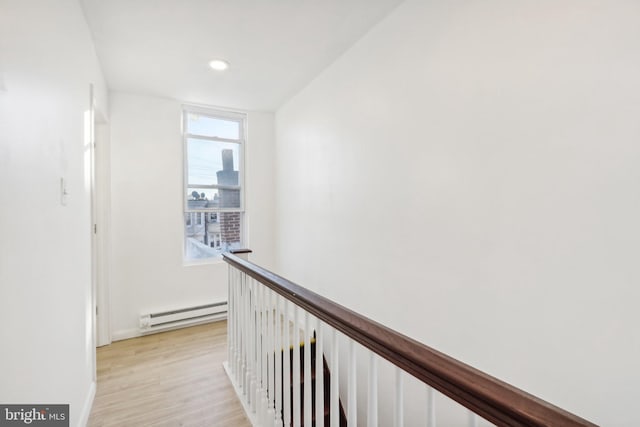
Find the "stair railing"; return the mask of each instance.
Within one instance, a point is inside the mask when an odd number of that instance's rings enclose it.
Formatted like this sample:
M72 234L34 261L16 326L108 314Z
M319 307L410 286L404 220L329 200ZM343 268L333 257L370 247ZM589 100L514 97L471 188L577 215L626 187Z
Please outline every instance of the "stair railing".
M344 426L366 425L357 419L357 352L368 351L367 397L366 426L378 426L378 362L381 357L394 365L395 379L393 425L399 427L404 425L404 381L408 374L425 384L426 426L436 427L435 395L439 392L468 410L468 426L473 427L489 425L514 427L518 426L597 427L596 425L382 325L275 274L234 254L226 253L222 256L229 265L228 373L253 424L260 426ZM339 394L340 358L347 361L347 420L341 419L341 398ZM325 389L323 374L324 344L329 354L331 381ZM349 339L346 348L338 338L340 333ZM315 342L315 360L312 368L312 346ZM301 381L312 378L312 370L316 372L315 381ZM328 403L324 401L326 389L329 393ZM325 402L330 410L326 414Z

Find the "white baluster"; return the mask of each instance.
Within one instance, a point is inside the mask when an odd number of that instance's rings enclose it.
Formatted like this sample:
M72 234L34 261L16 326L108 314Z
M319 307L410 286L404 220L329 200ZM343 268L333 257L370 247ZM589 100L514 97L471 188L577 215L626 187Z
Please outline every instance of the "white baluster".
M331 362L332 364L331 368L330 393L330 413L331 411L330 420L330 427L339 426L340 413L339 408L339 348L337 330L333 329L332 334Z
M235 344L236 352L236 380L239 387L241 387L242 363L241 340L241 332L242 328L240 316L241 314L241 307L242 303L240 286L241 282L241 272L236 271L235 286L235 295L237 303L236 310L236 346Z
M249 308L247 329L249 330L249 345L250 375L248 388L249 408L252 413L255 413L256 409L256 404L255 400L256 396L256 372L257 368L256 363L256 342L257 338L256 325L256 283L254 279L250 277L249 282Z
M282 416L282 383L283 379L282 364L283 353L282 338L282 322L281 297L276 294L275 297L275 343L274 347L275 355L275 420L274 427L280 427L283 425Z
M305 311L304 314L305 323L304 330L304 392L304 411L303 409L304 417L304 426L311 426L312 414L312 399L311 392L312 394L311 363L311 337L310 314Z
M350 339L349 342L349 360L348 383L348 425L357 426L357 395L356 391L357 383L356 360L356 352L355 341Z
M259 353L259 342L260 338L259 331L258 291L259 292L260 283L254 280L252 282L252 321L251 319L253 333L252 346L252 353L253 365L251 395L252 403L251 407L254 414L258 411L259 387L259 379L260 371L258 355Z
M256 285L256 331L257 338L256 345L256 365L257 369L256 378L256 394L255 398L256 410L256 415L258 419L262 419L263 415L263 401L262 397L263 391L263 370L264 366L263 361L263 353L264 327L262 302L263 294L263 286L258 282Z
M268 410L269 406L268 399L268 359L267 354L268 350L268 329L267 306L266 302L267 288L261 284L262 294L261 316L262 318L262 349L260 357L263 368L262 369L262 393L261 397L262 403L261 402L262 414L261 418L263 426L268 424Z
M368 378L369 376L368 405L368 410L367 427L377 427L378 423L378 362L377 355L373 352L370 351L369 369Z
M233 331L233 317L235 310L234 311L233 290L233 268L229 263L228 268L228 303L227 330L228 354L227 358L228 368L233 376L233 354L234 350Z
M245 338L245 357L246 363L245 386L247 402L250 402L251 398L251 383L253 366L252 365L251 351L253 338L250 325L251 319L251 284L253 279L247 275L245 278L245 302L244 307L243 326Z
M274 357L274 318L273 293L270 289L266 289L267 293L266 303L267 307L267 386L267 397L268 403L267 420L266 425L273 425L275 418L275 412L274 408L275 404L275 377L274 372L275 368Z
M245 342L243 318L244 314L245 298L243 286L244 284L245 273L240 272L238 285L239 293L238 320L239 330L239 340L238 344L239 358L239 380L238 384L242 393L245 394L245 389L244 382L246 366L245 363Z
M403 425L403 372L400 368L396 367L395 370L395 394L394 417L394 427L402 427Z
M301 381L300 374L300 331L298 315L298 308L294 303L293 308L293 321L294 325L292 337L293 345L293 374L292 378L293 390L293 423L294 427L299 427L301 423L301 395L300 385Z
M248 378L247 371L248 373L247 358L247 343L248 341L246 323L246 316L248 300L246 287L247 283L247 275L242 272L241 279L241 291L242 295L241 306L241 334L242 338L241 347L242 372L241 383L242 393L246 396L245 399L248 399Z
M316 380L315 404L316 410L316 427L324 427L324 375L323 352L323 345L322 322L317 318L316 333L316 366L315 364Z
M288 300L284 298L284 304L283 313L284 319L283 334L283 355L284 359L283 366L283 412L284 425L287 427L291 426L291 364L290 353L291 345L291 341L290 337L291 335L289 314L290 304Z
M242 332L241 315L242 300L241 289L241 272L237 270L236 275L236 282L235 291L237 304L236 308L236 360L236 380L240 388L242 384L242 340L241 336Z
M427 427L436 427L435 403L435 393L433 388L427 385Z
M239 333L240 329L239 320L239 307L240 303L239 296L239 271L234 269L234 287L233 291L235 304L234 315L234 375L236 383L239 383L239 374L240 365L239 342Z
M469 419L469 427L478 427L478 415L471 411L468 411Z

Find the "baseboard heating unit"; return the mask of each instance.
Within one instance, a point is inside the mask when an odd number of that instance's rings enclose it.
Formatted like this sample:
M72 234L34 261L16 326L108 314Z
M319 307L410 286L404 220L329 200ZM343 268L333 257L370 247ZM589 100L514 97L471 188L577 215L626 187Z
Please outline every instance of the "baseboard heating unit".
M227 315L227 301L220 302L159 312L144 314L140 316L140 330L144 333L148 333L188 326L219 320L226 319Z

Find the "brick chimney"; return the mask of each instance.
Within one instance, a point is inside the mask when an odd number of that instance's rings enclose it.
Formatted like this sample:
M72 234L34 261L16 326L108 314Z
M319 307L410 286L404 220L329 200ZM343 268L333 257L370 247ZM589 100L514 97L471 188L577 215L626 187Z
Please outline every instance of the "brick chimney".
M220 225L222 242L226 242L232 247L235 243L240 244L240 212L220 212ZM224 149L221 154L222 156L223 170L216 172L218 185L235 186L239 186L239 172L234 170L233 153L232 149ZM220 197L219 204L219 208L240 208L240 190L220 189L218 191Z

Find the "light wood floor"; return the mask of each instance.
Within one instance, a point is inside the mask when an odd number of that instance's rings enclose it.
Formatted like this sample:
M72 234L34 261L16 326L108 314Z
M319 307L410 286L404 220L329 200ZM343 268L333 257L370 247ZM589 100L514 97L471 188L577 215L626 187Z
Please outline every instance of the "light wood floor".
M88 427L200 426L243 427L250 425L221 364L227 359L226 322L222 321L113 343L97 350L97 391Z

